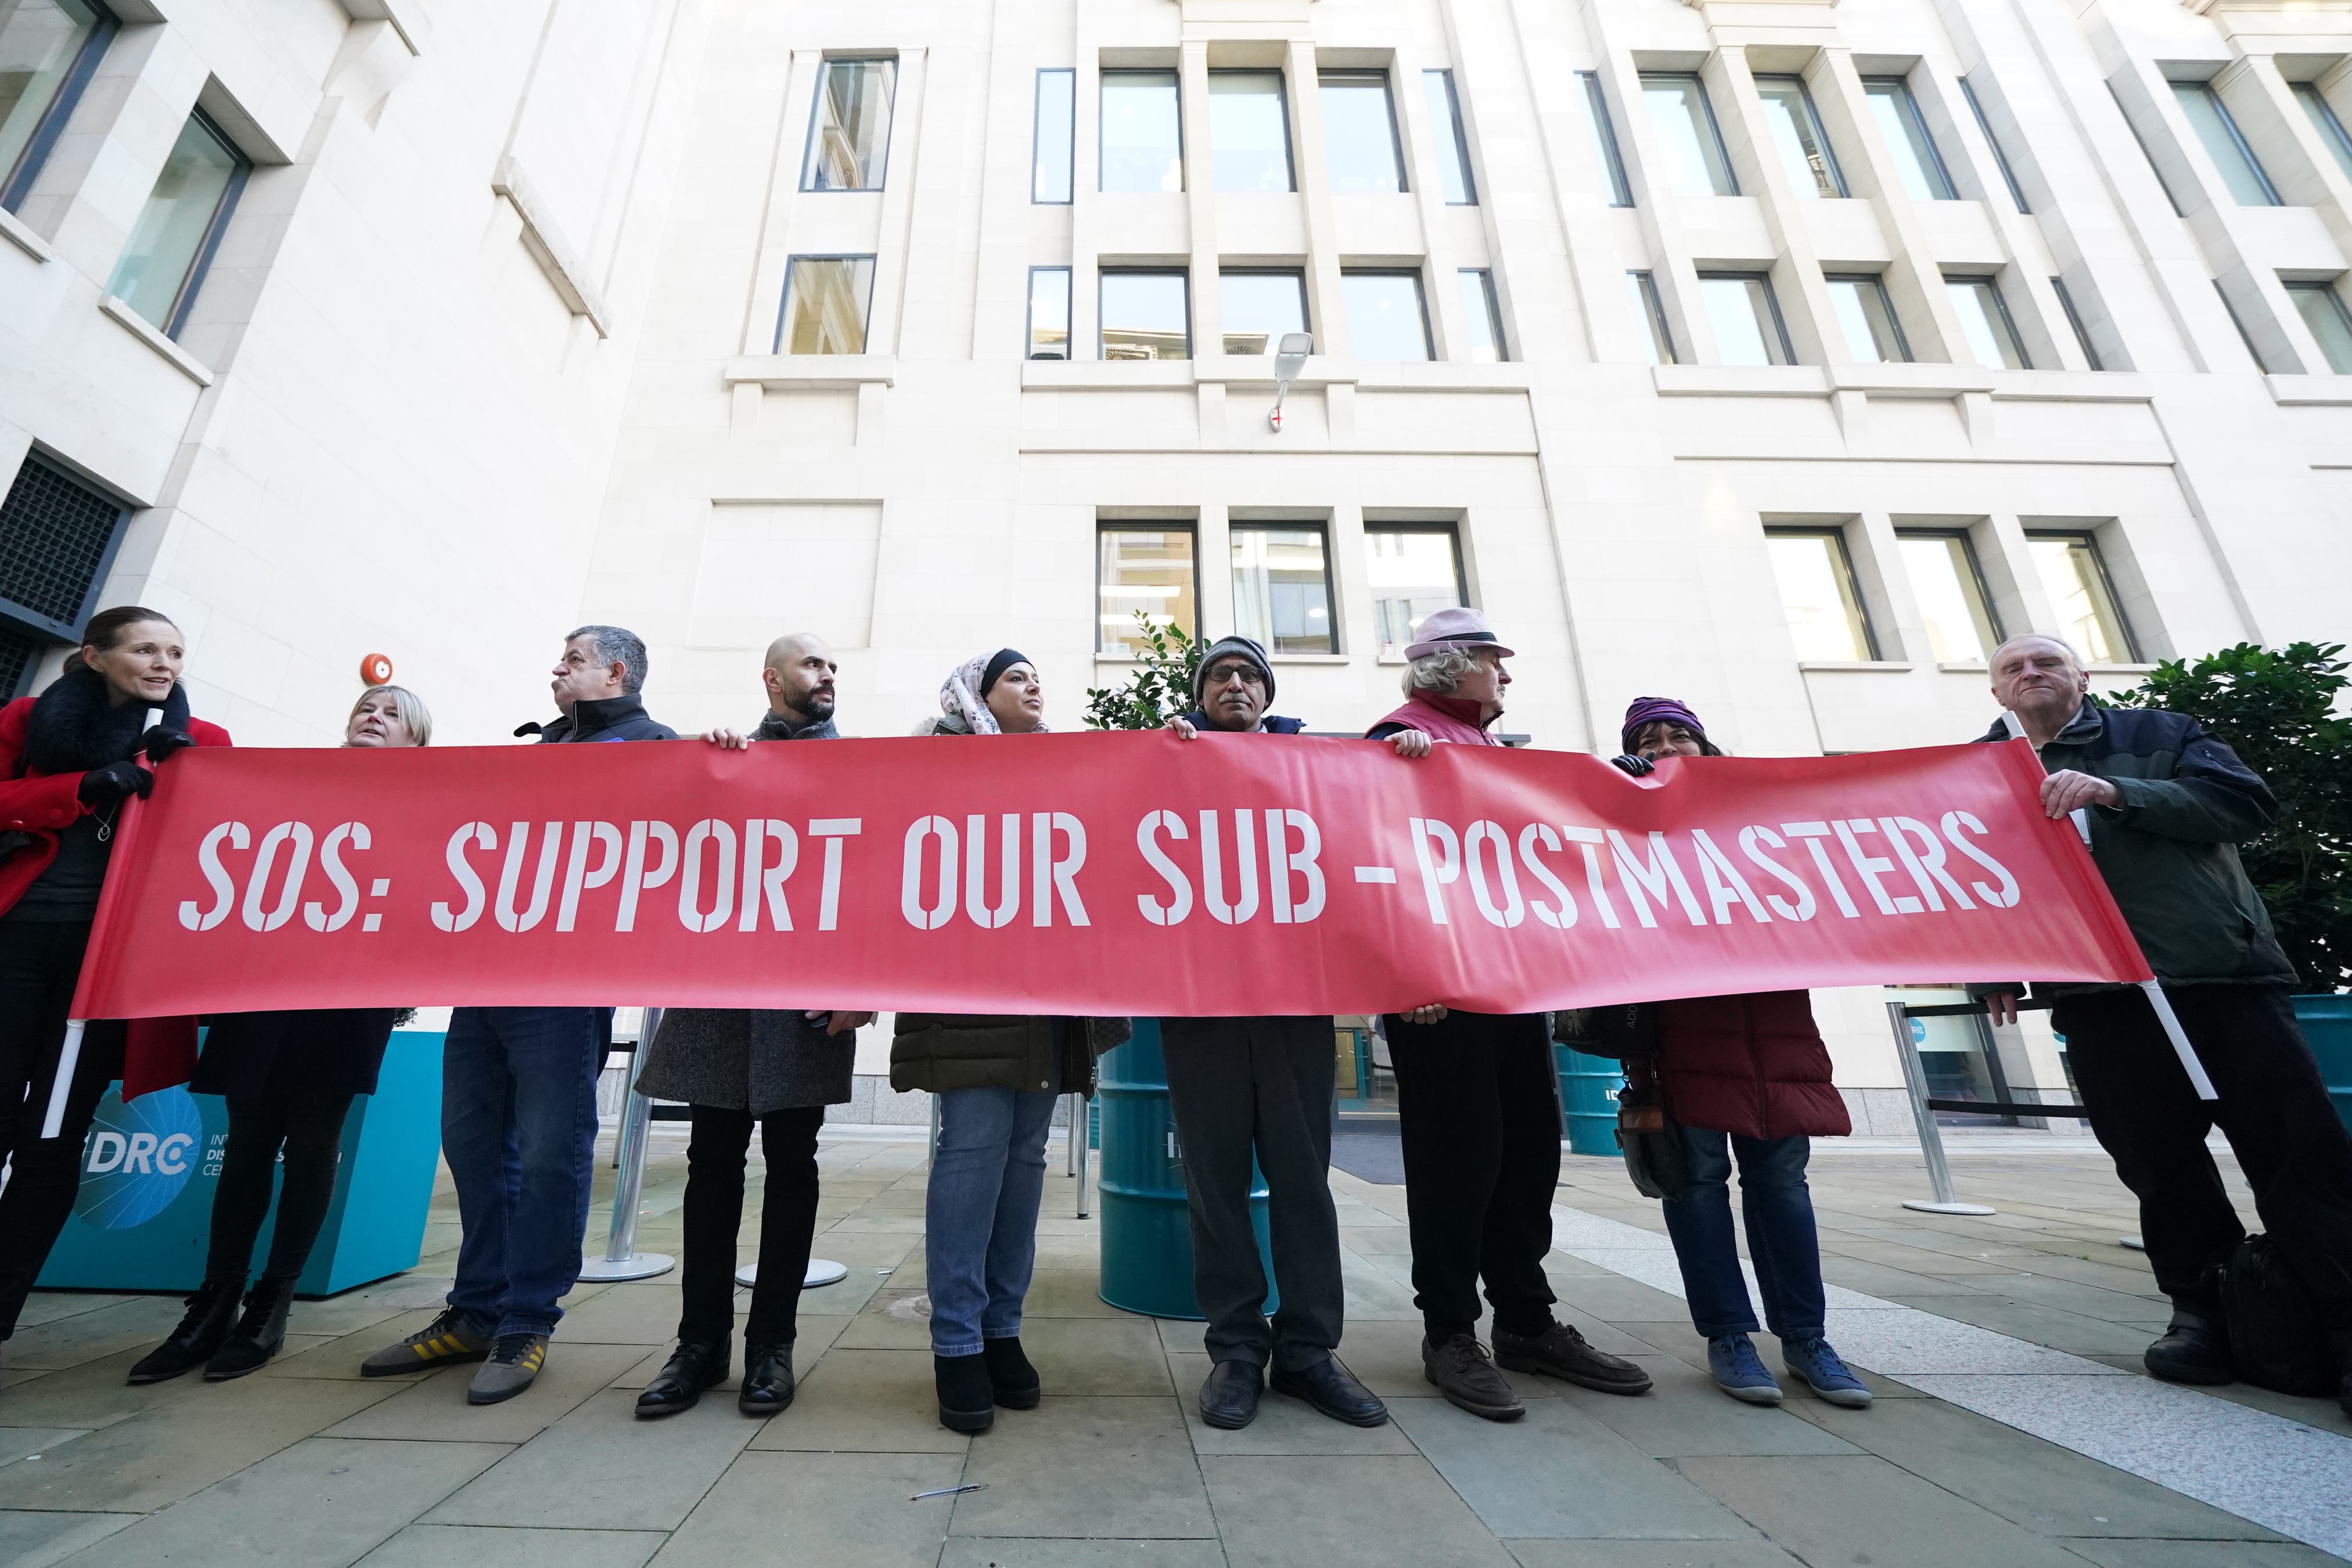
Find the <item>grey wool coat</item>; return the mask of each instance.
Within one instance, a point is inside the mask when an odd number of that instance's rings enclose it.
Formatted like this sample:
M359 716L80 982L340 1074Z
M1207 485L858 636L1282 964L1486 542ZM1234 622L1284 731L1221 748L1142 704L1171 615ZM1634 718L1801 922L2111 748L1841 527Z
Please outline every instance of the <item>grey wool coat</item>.
M674 1008L664 1013L636 1088L648 1097L764 1115L776 1110L846 1103L852 1097L856 1032L827 1037L824 1021L807 1021L803 1008L772 1009ZM831 719L794 729L770 714L753 733L758 741L838 739Z

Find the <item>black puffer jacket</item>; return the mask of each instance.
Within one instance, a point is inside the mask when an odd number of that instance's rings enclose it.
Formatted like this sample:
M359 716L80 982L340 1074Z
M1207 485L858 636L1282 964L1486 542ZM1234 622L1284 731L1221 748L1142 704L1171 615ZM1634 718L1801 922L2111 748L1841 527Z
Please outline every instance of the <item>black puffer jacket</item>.
M539 743L562 743L677 740L676 731L647 715L641 696L633 693L615 698L575 701L572 713L545 725L529 723L515 731L517 736L537 733Z

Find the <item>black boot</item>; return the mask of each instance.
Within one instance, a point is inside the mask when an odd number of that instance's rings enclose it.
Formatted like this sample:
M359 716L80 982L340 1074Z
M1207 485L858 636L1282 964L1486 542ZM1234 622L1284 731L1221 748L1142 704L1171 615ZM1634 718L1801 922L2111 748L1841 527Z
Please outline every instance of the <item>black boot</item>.
M739 1392L739 1409L746 1415L764 1417L779 1414L792 1403L795 1393L795 1378L793 1366L793 1342L785 1341L768 1344L746 1345L744 1375Z
M950 1430L965 1433L981 1433L989 1430L995 1419L995 1395L982 1355L947 1357L934 1354L935 1376L940 1423Z
M126 1382L136 1386L172 1379L205 1363L227 1338L236 1321L236 1310L246 1280L237 1279L206 1279L185 1301L187 1310L181 1323L163 1343L137 1363L130 1371Z
M1022 1411L1038 1407L1042 1398L1040 1375L1026 1357L1018 1337L984 1339L982 1359L986 1368L995 1405Z
M262 1277L245 1297L245 1310L235 1329L210 1356L205 1373L205 1381L221 1381L240 1377L260 1369L283 1347L296 1282L293 1277Z
M2235 1374L2226 1331L2219 1319L2177 1306L2165 1334L2150 1343L2144 1354L2144 1363L2151 1375L2166 1381L2203 1385L2225 1384L2234 1381Z
M731 1345L726 1342L715 1344L681 1341L673 1355L643 1391L635 1403L635 1414L641 1417L655 1417L678 1414L694 1406L707 1389L726 1379Z

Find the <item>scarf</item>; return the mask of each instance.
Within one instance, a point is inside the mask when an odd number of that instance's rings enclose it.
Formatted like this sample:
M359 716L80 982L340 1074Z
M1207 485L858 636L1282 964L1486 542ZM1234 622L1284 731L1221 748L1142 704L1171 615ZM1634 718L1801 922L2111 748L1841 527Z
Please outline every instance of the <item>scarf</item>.
M132 756L146 728L150 703L136 700L111 706L105 678L75 658L61 676L37 697L30 715L19 768L46 774L84 773ZM184 685L175 684L163 706L164 726L185 732L191 716Z
M999 650L991 650L964 662L951 673L940 689L941 712L971 734L1001 734L1003 731L980 693L989 668ZM1035 732L1044 732L1048 727L1040 722Z
M822 720L796 725L782 715L772 710L765 713L751 733L751 738L761 741L784 741L803 739L839 739L832 714Z

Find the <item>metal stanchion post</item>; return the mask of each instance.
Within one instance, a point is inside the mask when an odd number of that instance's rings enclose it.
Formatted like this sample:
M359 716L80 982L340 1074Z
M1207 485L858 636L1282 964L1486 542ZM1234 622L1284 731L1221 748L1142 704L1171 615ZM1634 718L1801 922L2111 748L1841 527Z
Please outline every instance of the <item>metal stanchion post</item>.
M1927 1103L1928 1096L1923 1066L1911 1033L1911 1022L1900 1002L1890 1000L1886 1005L1930 1182L1935 1201L1905 1200L1903 1206L1917 1211L1960 1215L1991 1215L1997 1210L1984 1205L1958 1202L1934 1114Z
M642 1187L651 1104L635 1088L648 1046L658 1026L661 1009L647 1006L626 1074L628 1089L616 1142L618 1168L608 1242L604 1258L585 1262L579 1278L597 1282L646 1279L669 1271L675 1260L667 1255L636 1253L633 1246Z
M1078 1147L1082 1114L1086 1101L1082 1096L1073 1091L1066 1097L1072 1103L1069 1122L1069 1145L1067 1151L1066 1173L1076 1176L1078 1169Z

